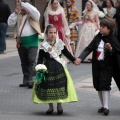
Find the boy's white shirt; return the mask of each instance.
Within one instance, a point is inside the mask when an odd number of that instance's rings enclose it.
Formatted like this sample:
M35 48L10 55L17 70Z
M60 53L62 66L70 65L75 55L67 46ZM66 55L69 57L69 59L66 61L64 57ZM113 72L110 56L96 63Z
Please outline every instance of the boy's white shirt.
M100 54L98 57L98 60L103 60L104 58L104 44L105 44L103 40L101 40L99 45L97 51L101 53Z

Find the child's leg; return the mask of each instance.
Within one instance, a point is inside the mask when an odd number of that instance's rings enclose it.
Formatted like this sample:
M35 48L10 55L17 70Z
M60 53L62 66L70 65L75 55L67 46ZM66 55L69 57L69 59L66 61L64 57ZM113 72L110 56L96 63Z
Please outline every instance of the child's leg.
M102 91L98 91L98 93L100 100L102 107L104 107L103 104L103 102Z
M104 108L107 108L108 110L108 105L110 97L110 91L102 91L103 103Z
M62 110L62 104L61 103L57 103L57 108L58 110Z
M49 111L53 110L54 108L53 107L53 103L49 103Z
M61 103L57 103L57 109L58 115L61 115L63 113L63 109Z
M52 114L54 110L53 105L53 103L49 103L49 108L46 112L46 114L51 115Z
M103 100L102 91L98 91L98 93L101 104L102 107L98 109L98 113L102 113L104 110Z
M103 103L104 109L103 113L105 114L103 115L108 115L109 113L108 105L110 97L110 91L102 91Z

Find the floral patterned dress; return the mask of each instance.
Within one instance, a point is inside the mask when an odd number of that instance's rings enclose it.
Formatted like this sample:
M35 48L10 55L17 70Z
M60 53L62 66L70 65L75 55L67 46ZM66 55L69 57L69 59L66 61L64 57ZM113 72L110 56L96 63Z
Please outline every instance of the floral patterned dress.
M75 57L78 57L84 49L86 47L87 47L90 42L91 42L95 35L95 33L99 27L99 20L98 13L92 10L89 14L87 12L85 13L81 22L82 25L83 23L83 25L80 31L79 35L79 39L77 44L75 53ZM91 59L92 57L91 53L86 59Z

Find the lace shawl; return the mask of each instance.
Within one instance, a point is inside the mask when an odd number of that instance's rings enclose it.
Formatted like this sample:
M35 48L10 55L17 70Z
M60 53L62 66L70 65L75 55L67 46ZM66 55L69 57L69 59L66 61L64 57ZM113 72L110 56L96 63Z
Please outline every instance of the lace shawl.
M62 54L62 50L63 50L65 45L61 39L56 39L56 43L54 45L56 49L57 54L60 55ZM39 49L43 49L46 53L47 51L42 47L42 43L44 42L40 42L39 45ZM45 40L44 39L44 41L45 41Z
M51 1L52 0L50 0L48 4L48 6L45 11L44 15L45 21L45 28L48 24L49 26L49 17L48 16L49 14L54 16L55 15L62 14L62 22L64 23L62 23L64 28L65 34L66 35L70 35L70 30L67 22L66 19L65 15L64 10L60 4L58 2L58 9L55 11L52 10Z

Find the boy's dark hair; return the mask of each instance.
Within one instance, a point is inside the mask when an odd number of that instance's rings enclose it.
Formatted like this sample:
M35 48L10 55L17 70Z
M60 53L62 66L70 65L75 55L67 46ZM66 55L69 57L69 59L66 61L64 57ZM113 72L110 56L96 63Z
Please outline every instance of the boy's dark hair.
M22 2L25 2L32 3L31 0L22 0Z
M115 29L115 24L114 20L109 18L106 18L102 20L101 19L100 26L106 26L110 31L110 33L113 33Z

